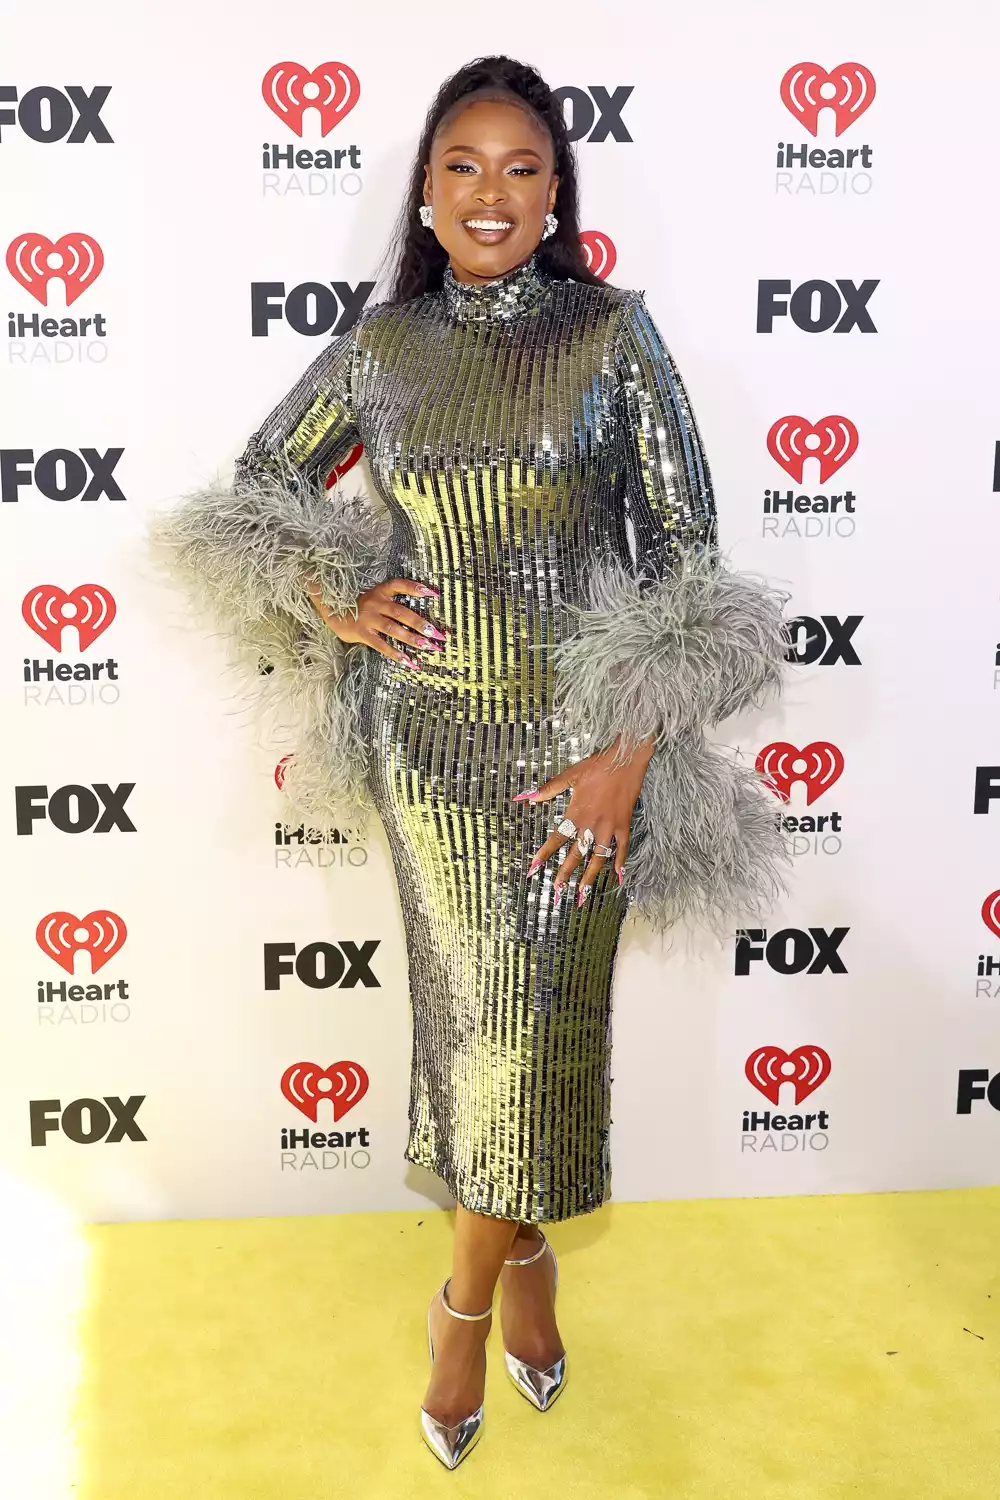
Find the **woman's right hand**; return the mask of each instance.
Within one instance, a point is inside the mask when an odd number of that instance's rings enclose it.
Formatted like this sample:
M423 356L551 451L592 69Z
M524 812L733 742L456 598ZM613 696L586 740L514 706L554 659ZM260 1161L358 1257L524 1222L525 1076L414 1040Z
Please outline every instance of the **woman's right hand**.
M357 614L336 615L323 601L319 584L311 577L302 581L321 619L345 644L362 643L370 646L386 657L417 669L421 664L383 638L389 636L417 650L441 650L446 635L420 614L397 602L393 595L402 594L433 598L438 597L438 589L411 579L393 578L383 581L361 594L357 601Z

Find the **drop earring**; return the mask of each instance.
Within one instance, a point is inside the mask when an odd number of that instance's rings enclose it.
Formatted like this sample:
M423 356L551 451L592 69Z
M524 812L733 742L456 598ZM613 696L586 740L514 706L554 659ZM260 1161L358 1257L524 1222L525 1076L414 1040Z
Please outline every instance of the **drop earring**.
M546 224L541 237L543 240L548 238L555 233L558 223L558 218L551 212L546 214L544 223Z
M422 204L419 209L419 215L422 225L426 228L432 228L433 224L433 209L432 205L426 204Z

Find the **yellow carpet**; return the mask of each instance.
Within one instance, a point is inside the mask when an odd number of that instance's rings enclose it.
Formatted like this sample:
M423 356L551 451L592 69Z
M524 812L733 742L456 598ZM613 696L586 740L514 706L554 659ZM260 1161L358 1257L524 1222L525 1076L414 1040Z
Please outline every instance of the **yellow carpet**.
M261 1220L175 1222L93 1227L85 1231L80 1377L70 1400L63 1492L24 1475L10 1500L390 1500L457 1494L512 1500L536 1493L548 1500L757 1500L823 1500L852 1495L888 1500L994 1500L1000 1491L1000 1188L940 1192L616 1205L549 1229L560 1263L559 1309L570 1372L566 1392L548 1414L535 1412L504 1378L498 1316L490 1336L485 1428L479 1446L456 1472L445 1471L419 1441L417 1412L427 1378L426 1305L448 1270L452 1214L436 1211ZM39 1440L60 1426L44 1386L30 1398L44 1414Z

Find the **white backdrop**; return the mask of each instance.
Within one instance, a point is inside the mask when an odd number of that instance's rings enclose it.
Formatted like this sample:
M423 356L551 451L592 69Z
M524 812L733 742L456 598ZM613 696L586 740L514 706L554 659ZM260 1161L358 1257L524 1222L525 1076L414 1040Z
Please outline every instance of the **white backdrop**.
M148 512L226 468L320 345L279 319L253 337L250 284L373 281L427 104L444 75L480 52L509 51L590 100L631 88L608 138L579 141L584 227L616 247L613 283L642 288L686 379L709 450L725 542L737 564L788 582L795 616L833 618L831 661L798 664L782 710L739 724L739 746L781 773L807 745L840 779L794 784L786 814L825 818L820 850L802 834L792 894L768 929L846 935L787 939L744 952L661 944L630 920L617 974L614 1019L613 1195L617 1200L941 1187L996 1182L1000 1102L977 1097L1000 1066L1000 975L977 977L1000 957L998 802L978 769L997 765L997 346L994 76L1000 18L969 0L939 6L793 3L550 3L479 22L464 6L371 4L346 14L315 4L71 5L57 0L7 34L0 80L0 160L5 290L0 421L4 592L0 623L5 885L0 1167L8 1186L51 1196L84 1220L407 1208L451 1201L437 1178L404 1164L410 1036L403 933L382 829L319 850L274 844L283 809L274 766L292 745L261 743L233 697L220 644L184 627L182 602L151 579L141 545ZM309 111L300 138L263 102L261 80L278 61L347 64L360 84L356 104L325 136ZM282 1150L282 1130L333 1130L323 1102L315 1125L281 1091L288 1068L358 1063L370 1087L336 1127L358 1131L349 1149ZM871 282L870 330L810 331L785 315L758 332L759 283ZM371 965L379 987L314 988L292 975L265 989L264 945L378 941ZM800 478L770 430L789 416L857 435L857 449L822 483L814 456ZM42 455L116 450L120 498L48 498L84 468ZM802 118L781 95L801 97L848 63L856 118ZM104 264L68 307L49 257L97 242ZM134 786L124 805L135 831L95 824L70 786ZM262 147L350 149L338 169L264 171ZM765 516L764 491L842 497L835 515ZM760 1048L779 1080L783 1051L811 1074L797 1114L792 1089L745 1072ZM116 617L85 649L59 622L111 595ZM779 143L848 157L776 166ZM87 318L83 335L47 336L42 319ZM115 949L92 976L89 951L99 939ZM29 236L83 236L54 251ZM82 124L107 88L95 133ZM808 951L816 965L780 973Z

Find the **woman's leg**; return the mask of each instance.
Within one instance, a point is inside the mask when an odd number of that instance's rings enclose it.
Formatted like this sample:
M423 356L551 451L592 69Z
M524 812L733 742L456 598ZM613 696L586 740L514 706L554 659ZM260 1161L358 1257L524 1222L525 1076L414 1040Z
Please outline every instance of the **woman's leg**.
M435 1357L423 1408L438 1420L453 1425L475 1412L484 1399L486 1366L485 1341L493 1322L491 1317L470 1323L451 1317L436 1294L429 1317ZM517 1222L472 1213L459 1204L456 1213L451 1280L445 1293L454 1311L479 1313L491 1305L502 1264L509 1254L518 1228Z
M505 1348L512 1354L539 1369L547 1369L566 1353L556 1322L554 1307L556 1277L553 1253L547 1251L531 1264L519 1266L504 1266L500 1277L502 1334ZM525 1259L536 1252L541 1238L541 1226L529 1223L518 1223L516 1236L508 1255L512 1258Z

